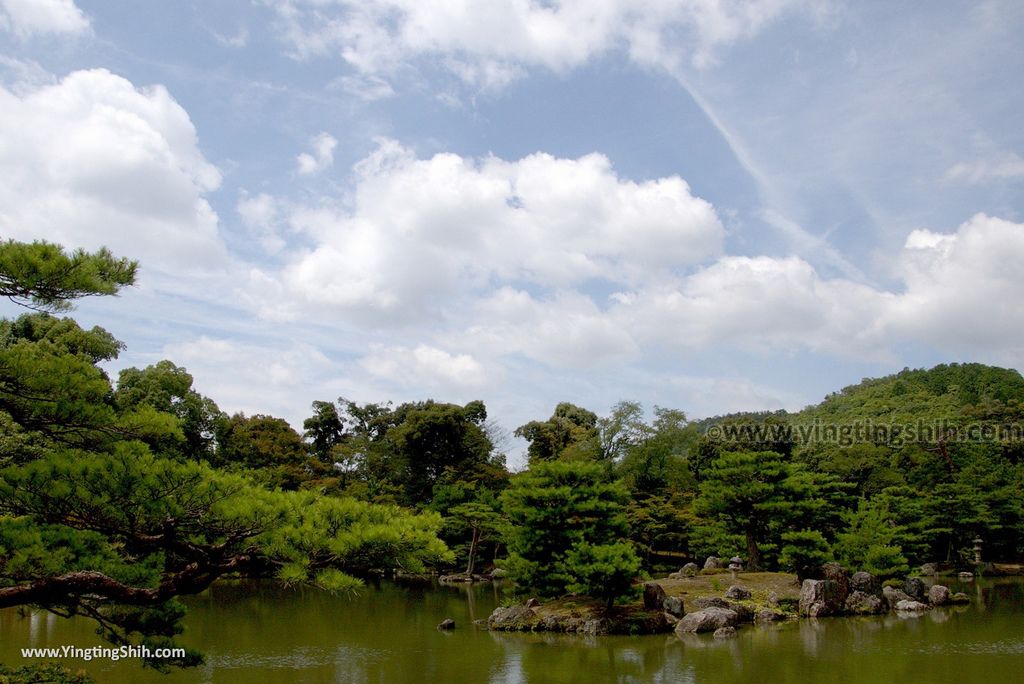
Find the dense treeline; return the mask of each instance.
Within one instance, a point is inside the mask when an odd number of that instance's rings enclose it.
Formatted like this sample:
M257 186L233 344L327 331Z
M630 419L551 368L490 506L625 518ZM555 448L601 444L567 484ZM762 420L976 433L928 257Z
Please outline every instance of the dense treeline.
M354 587L362 575L389 570L457 569L469 574L498 564L524 589L547 595L577 592L603 597L611 605L645 569L711 556L742 555L749 567L807 572L828 558L887 577L936 559L965 566L974 537L982 537L988 555L1014 559L1024 554L1024 439L1011 430L1024 424L1024 379L1015 371L970 364L911 370L843 389L804 411L737 414L693 422L679 410L621 401L605 416L566 402L514 431L526 442L527 470L512 475L499 445L506 440L480 400L461 405L428 400L397 405L315 400L300 433L280 417L226 413L195 389L189 372L170 361L121 371L115 383L101 367L120 353L123 345L102 328L84 329L63 314L76 297L111 294L134 281L136 265L103 252L65 254L58 246L0 243L0 293L35 311L0 321L0 606L33 605L62 615L87 614L113 642L168 643L179 631L183 610L176 596L199 591L224 575L262 576L344 590Z

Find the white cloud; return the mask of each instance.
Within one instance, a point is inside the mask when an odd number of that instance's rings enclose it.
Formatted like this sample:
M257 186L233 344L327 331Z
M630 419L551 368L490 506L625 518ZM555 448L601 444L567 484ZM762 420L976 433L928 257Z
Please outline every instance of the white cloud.
M1024 225L979 214L950 234L941 234L919 229L909 235L899 263L899 269L906 286L887 313L886 326L900 338L919 340L948 351L973 354L992 353L1019 363L1024 362L1024 344L1019 333L1024 327Z
M243 192L236 205L236 209L250 233L264 251L269 254L275 254L281 252L287 244L278 232L278 209L276 200L270 195L263 193L253 196Z
M378 378L403 384L410 384L429 390L443 388L449 392L482 387L489 380L482 364L469 354L453 354L433 346L421 344L413 348L375 345L361 361L361 365L372 375Z
M437 315L443 304L496 282L517 281L547 287L569 287L600 279L629 284L652 281L720 254L724 230L711 204L692 195L686 182L675 176L637 183L617 176L607 158L596 153L576 159L560 159L540 153L512 162L491 157L477 161L446 153L422 160L394 141L382 140L378 150L356 165L355 188L347 205L319 202L315 207L293 209L288 217L293 229L305 232L317 245L294 260L282 276L289 293L313 304L401 322Z
M395 92L390 84L385 80L377 76L358 74L336 78L327 86L330 88L337 88L362 100L369 102L386 99L394 96Z
M334 137L325 132L321 132L311 140L312 153L303 152L296 157L298 174L306 175L316 174L332 166L334 159L334 150L339 142Z
M190 117L162 86L138 88L125 79L101 69L74 72L57 83L15 93L0 87L0 141L0 178L0 232L17 239L48 239L70 246L94 249L105 244L117 253L141 259L145 265L143 278L150 270L184 272L222 268L227 255L218 234L217 216L202 195L219 187L220 173L203 158Z
M295 426L301 424L301 418L311 402L325 388L325 382L338 375L338 366L315 346L301 342L276 342L247 343L234 339L201 336L164 345L163 356L184 367L193 375L197 391L212 397L222 409L232 412L242 411L248 414L268 413L286 418Z
M998 181L1024 179L1024 159L1015 153L1008 152L971 162L961 162L949 168L944 176L948 180L961 180L969 183L976 184L992 181Z
M661 0L560 0L549 4L514 0L486 3L410 0L294 0L275 3L282 37L298 59L336 53L362 73L388 73L415 57L443 57L445 65L465 82L478 87L497 89L520 76L523 66L539 66L562 73L607 52L622 48L638 63L671 68L684 60L702 68L714 62L718 50L753 35L788 10L801 9L819 13L826 0L682 0L674 3Z
M42 34L78 34L89 31L89 20L75 4L73 0L0 0L0 27L11 31L22 39Z

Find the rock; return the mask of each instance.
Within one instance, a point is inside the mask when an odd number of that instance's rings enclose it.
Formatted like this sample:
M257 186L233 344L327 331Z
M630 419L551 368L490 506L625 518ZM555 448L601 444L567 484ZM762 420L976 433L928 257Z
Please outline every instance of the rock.
M769 606L774 607L779 607L779 599L777 593L774 591L770 591L767 596L767 602Z
M738 617L735 611L729 609L716 607L711 607L695 612L689 613L679 620L675 627L675 632L679 634L686 633L699 633L717 630L722 627L733 626L738 622Z
M749 600L752 595L750 590L738 585L732 585L725 591L725 598L732 600Z
M507 571L501 568L494 568L490 573L490 577L493 579L499 579L507 577Z
M913 577L909 577L904 581L902 589L913 601L923 602L927 594L927 589L923 581L919 578Z
M446 618L436 627L440 630L451 630L455 629L456 624L454 620L450 618Z
M902 612L923 612L929 610L930 607L924 603L912 600L901 600L896 603L895 610Z
M534 608L540 606L540 601L536 598L531 598L527 600L525 605L529 608Z
M850 590L849 582L850 578L847 569L837 563L832 562L821 565L821 570L823 579L835 582L836 586L838 600L840 604L844 603L849 594Z
M607 635L610 631L611 625L611 621L601 618L587 620L580 631L584 634L589 635Z
M695 599L691 602L694 607L699 610L712 607L731 609L731 604L725 599L718 597L707 597Z
M767 623L780 621L786 618L785 614L771 609L764 609L757 611L754 617L754 623Z
M899 602L905 600L910 601L914 599L899 589L887 586L882 589L883 597L890 606L893 607Z
M664 617L668 625L674 627L678 622L680 618L672 613L666 611L664 614Z
M477 619L472 621L473 626L477 629L486 631L488 628L488 621L485 619Z
M667 613L679 618L681 618L685 613L683 601L681 598L675 597L666 597L662 604L663 610Z
M953 593L950 599L950 603L957 605L969 604L970 600L969 596L965 593L961 592Z
M853 591L847 598L844 604L845 612L856 615L866 615L881 614L885 612L887 608L886 602L881 597L860 591Z
M508 631L528 631L532 629L536 620L536 616L533 610L524 605L515 605L496 608L488 618L488 627L493 630Z
M718 569L723 567L722 561L719 557L713 556L709 556L706 560L703 569L707 570L710 569Z
M920 574L923 576L927 576L931 577L937 575L938 567L936 563L924 563L920 568Z
M685 577L693 577L697 575L699 571L699 566L695 563L691 563L684 565L680 571L680 574Z
M685 577L679 572L673 572L673 573L668 574L667 579L674 580L678 579L682 579Z
M739 603L729 603L727 608L737 613L738 621L742 623L747 622L752 622L754 619L754 611L750 606Z
M854 592L860 592L876 596L882 596L881 584L875 576L867 572L861 571L855 573L850 577L849 586L850 590Z
M727 626L716 629L713 634L714 638L734 638L736 635L736 631L735 627Z
M802 583L799 604L800 615L812 617L822 617L839 613L843 609L845 597L840 598L840 586L834 580L817 580L807 579Z
M934 606L940 606L950 603L951 593L947 586L935 584L928 589L928 602Z
M545 616L537 626L537 629L541 631L554 632L563 632L567 630L566 622L555 616Z
M958 572L958 578L962 581L974 581L974 574L970 572Z
M643 599L644 607L649 610L655 610L661 608L667 595L661 585L655 582L645 582L643 585Z

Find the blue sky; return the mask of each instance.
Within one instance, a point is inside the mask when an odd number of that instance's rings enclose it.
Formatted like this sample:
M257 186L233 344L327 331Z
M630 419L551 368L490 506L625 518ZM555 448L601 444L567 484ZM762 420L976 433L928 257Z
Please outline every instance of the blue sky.
M0 235L93 248L103 245L142 262L141 282L115 300L85 302L75 316L102 325L129 345L113 369L169 358L194 374L197 388L231 412L272 413L300 425L313 399L486 401L492 418L510 430L567 399L601 413L621 398L682 409L695 418L727 411L801 407L862 378L945 361L978 361L1019 368L1024 360L1024 130L1021 126L1024 8L1020 2L843 2L839 0L589 0L585 1L321 0L138 3L107 0L0 0Z

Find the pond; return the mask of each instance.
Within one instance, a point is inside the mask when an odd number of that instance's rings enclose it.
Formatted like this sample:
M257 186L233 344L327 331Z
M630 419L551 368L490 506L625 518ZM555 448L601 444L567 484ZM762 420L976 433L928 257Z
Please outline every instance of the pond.
M284 589L266 582L223 582L202 595L189 598L184 642L206 653L206 665L165 675L141 669L137 661L65 661L72 669L85 668L100 682L199 682L223 684L262 682L334 683L479 682L506 684L537 682L802 682L938 682L1019 681L1024 664L1024 578L949 584L972 595L972 606L934 610L919 617L834 618L741 628L736 639L716 640L708 634L681 640L674 636L612 637L495 633L473 629L472 620L486 617L504 596L491 584L469 587L380 583L353 597L335 597L310 589ZM21 665L20 648L72 645L87 647L101 644L89 620L65 620L42 612L23 618L15 609L0 610L0 663ZM453 632L439 632L435 625L449 616L458 624Z

